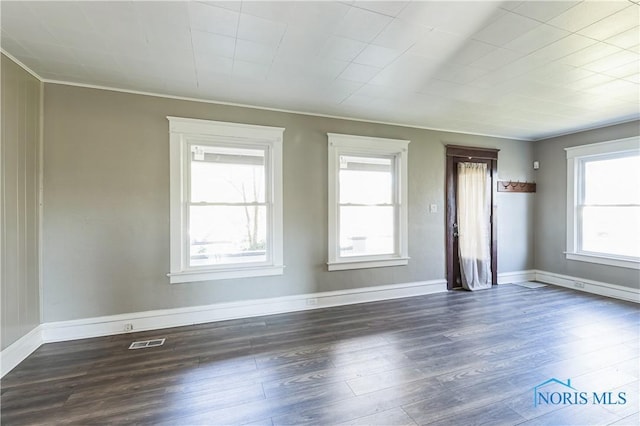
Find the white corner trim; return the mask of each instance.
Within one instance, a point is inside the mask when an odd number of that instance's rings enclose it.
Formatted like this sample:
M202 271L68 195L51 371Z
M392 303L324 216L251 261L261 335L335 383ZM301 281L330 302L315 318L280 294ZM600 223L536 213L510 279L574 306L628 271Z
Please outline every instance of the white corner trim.
M48 323L42 324L42 342L47 343L118 334L124 333L125 324L132 324L134 332L159 329L233 319L307 310L360 303L446 292L446 279L369 287L357 289L315 293L274 298L222 303L195 307L169 309Z
M42 83L44 82L43 78L37 74L37 73L27 66L26 65L4 49L0 48L0 52L6 56L14 62L28 73L34 77Z
M498 285L502 284L517 283L535 280L536 274L536 270L524 270L522 271L517 271L498 273Z
M535 273L535 280L544 283L599 295L633 302L640 303L640 289L636 289L628 287L607 283L586 279L537 270Z
M0 352L0 377L3 377L42 345L41 326L36 326L35 328Z

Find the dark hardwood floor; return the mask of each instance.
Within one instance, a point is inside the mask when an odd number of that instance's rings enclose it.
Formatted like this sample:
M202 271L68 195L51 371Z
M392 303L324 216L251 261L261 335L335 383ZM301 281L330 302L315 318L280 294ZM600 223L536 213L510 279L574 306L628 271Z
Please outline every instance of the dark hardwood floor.
M4 378L1 384L1 424L240 424L263 425L311 424L324 425L349 424L396 425L431 424L522 424L639 425L639 339L640 309L639 305L553 287L529 289L510 284L479 292L456 292L215 323L44 345ZM626 404L534 405L534 387L551 378L571 382L572 388L590 393L625 392ZM166 338L165 346L138 350L127 350L133 339Z

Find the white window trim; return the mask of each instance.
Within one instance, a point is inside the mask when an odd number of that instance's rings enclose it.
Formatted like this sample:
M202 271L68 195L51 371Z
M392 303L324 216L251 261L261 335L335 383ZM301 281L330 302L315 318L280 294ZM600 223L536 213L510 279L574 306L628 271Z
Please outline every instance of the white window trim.
M407 265L409 260L408 249L408 176L407 170L408 140L401 140L328 133L328 263L328 271ZM350 155L392 155L396 157L395 170L395 175L400 178L396 185L398 200L398 219L396 223L397 246L395 254L389 255L339 257L339 187L338 176L340 155Z
M581 161L590 157L611 154L640 151L640 136L573 147L565 148L567 159L567 209L566 216L567 224L566 247L565 255L567 260L572 260L640 270L640 261L627 257L580 251L578 240L579 236L578 225L576 218L576 211L579 199L580 171L580 165Z
M168 116L170 131L170 273L167 274L172 284L177 283L275 275L283 275L283 205L282 148L284 128L271 127L185 118ZM205 267L189 268L187 259L188 251L186 220L186 172L189 159L187 149L191 140L217 142L222 138L227 143L234 143L268 150L267 169L270 175L270 196L271 211L269 240L266 245L271 249L269 260L263 264L240 264Z

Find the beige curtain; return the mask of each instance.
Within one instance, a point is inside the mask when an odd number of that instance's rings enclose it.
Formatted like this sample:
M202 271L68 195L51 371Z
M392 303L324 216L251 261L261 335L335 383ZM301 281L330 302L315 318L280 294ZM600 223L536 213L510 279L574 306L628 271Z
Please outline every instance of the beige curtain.
M468 290L479 290L491 287L492 279L490 256L490 207L487 180L487 165L483 163L468 163L458 163L457 215L458 229L458 241L462 286Z

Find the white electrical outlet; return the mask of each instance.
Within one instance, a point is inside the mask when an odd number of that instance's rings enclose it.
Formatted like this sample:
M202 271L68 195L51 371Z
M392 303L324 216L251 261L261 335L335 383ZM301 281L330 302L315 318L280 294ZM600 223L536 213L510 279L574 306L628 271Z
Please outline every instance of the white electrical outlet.
M437 213L437 204L430 204L429 211L431 213Z
M124 325L124 331L127 332L133 331L133 324L129 323L128 323Z
M307 306L315 306L319 303L318 302L317 298L309 298L311 299L307 299L306 302Z
M579 288L584 289L585 285L583 282L575 281L574 282L574 286L575 288Z

